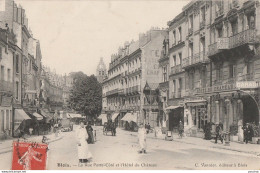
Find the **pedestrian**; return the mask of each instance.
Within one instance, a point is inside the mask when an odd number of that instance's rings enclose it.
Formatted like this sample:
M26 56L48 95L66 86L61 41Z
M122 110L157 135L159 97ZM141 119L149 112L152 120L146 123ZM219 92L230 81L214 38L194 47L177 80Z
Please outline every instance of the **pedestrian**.
M218 137L221 141L223 145L223 131L221 125L222 124L218 124L216 127L216 132L215 143L217 143Z
M94 143L93 132L93 128L91 126L91 122L88 122L87 127L86 125L86 129L88 136L87 142L90 144L93 144Z
M243 127L242 127L244 134L244 142L246 142L246 145L250 139L250 135L251 131L249 127L249 123L245 123L247 124Z
M147 127L148 131L149 134L151 127L149 123L148 123Z
M88 135L86 129L84 127L84 122L82 121L80 121L80 126L76 133L78 149L78 154L79 162L81 163L85 163L89 161L92 157L92 155L90 151L89 153L88 142L87 144Z
M184 130L184 127L182 121L179 121L178 130L180 138L182 138Z
M140 148L139 154L140 153L146 153L146 131L142 123L141 123L139 128L138 131L138 137Z

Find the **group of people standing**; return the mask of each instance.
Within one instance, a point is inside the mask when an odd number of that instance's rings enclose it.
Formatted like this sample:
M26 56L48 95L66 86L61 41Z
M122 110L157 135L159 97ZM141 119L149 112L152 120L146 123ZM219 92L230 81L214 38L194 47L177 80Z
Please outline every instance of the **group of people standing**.
M244 136L243 143L244 141L247 145L248 141L250 141L252 138L252 131L253 131L252 127L249 126L249 123L246 123L246 125L242 127ZM220 125L219 123L216 127L216 132L215 143L217 143L218 138L222 143L223 144L224 137L223 128L223 124L220 123Z

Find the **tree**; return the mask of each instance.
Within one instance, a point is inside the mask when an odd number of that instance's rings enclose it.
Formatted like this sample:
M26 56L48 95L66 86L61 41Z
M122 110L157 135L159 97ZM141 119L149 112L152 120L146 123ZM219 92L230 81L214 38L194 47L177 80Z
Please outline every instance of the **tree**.
M94 75L88 76L82 72L77 72L71 74L74 81L73 87L70 93L69 102L70 108L71 108L80 113L92 119L96 117L96 115L100 114L102 107L102 88L101 84L97 81L97 79Z

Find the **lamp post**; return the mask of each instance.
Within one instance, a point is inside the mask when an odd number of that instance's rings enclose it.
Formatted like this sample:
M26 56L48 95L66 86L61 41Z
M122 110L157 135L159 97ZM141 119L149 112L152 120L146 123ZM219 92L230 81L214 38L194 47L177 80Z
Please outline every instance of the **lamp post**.
M226 124L225 122L226 128L227 128L225 134L226 132L225 137L225 144L226 146L230 146L230 139L229 124L229 117L230 111L229 113L230 109L230 101L231 103L230 99L225 99L226 106L226 110L227 114L225 115L227 115Z

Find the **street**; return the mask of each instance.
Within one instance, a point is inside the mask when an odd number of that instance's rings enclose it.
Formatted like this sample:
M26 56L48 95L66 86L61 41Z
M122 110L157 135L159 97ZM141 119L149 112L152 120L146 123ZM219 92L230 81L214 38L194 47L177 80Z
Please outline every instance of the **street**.
M89 145L94 158L87 164L78 164L77 147L75 137L75 130L72 132L64 132L62 139L52 143L49 146L47 165L47 169L259 169L260 157L248 154L224 150L202 146L183 143L176 141L167 141L148 138L147 141L148 148L147 149L148 154L138 154L137 132L131 132L119 129L117 129L117 136L114 137L109 135L105 137L102 133L102 127L94 127L97 131L97 143ZM0 155L0 162L1 164L0 169L10 169L12 159L11 152Z

